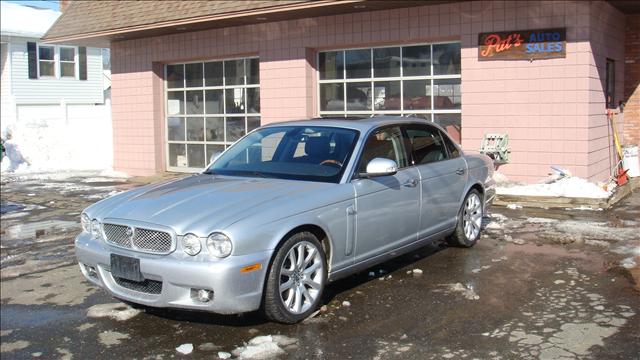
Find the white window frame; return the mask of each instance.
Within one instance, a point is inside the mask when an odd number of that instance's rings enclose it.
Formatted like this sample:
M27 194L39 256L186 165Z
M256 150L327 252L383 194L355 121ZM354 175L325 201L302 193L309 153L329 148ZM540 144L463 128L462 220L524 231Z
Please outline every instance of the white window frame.
M78 48L77 46L63 45L57 45L43 44L37 43L36 50L38 79L47 79L70 80L79 80L79 59ZM41 75L40 70L40 62L39 49L42 47L52 47L54 50L54 60L41 60L44 61L53 62L54 66L54 75ZM62 62L60 58L60 48L70 48L74 49L74 76L62 76L61 65ZM65 63L69 63L68 61L64 61Z
M77 79L78 77L79 64L78 63L78 47L61 45L57 47L57 52L59 56L58 59L59 59L58 63L59 77L62 79ZM69 61L62 61L60 54L62 48L73 49L74 53L74 57L73 61L74 67L74 72L73 76L62 76L62 63L72 63Z
M459 41L444 41L440 42L417 43L377 46L357 47L330 49L324 49L316 53L316 62L318 70L316 71L317 81L317 112L318 116L335 115L340 117L354 115L361 115L365 114L371 116L390 114L400 114L401 116L414 115L429 115L431 122L434 122L435 114L461 114L462 109L434 109L434 90L433 81L444 79L461 79L461 74L434 75L433 68L433 45L461 43ZM382 81L400 81L400 110L377 110L373 109L374 104L372 99L372 110L347 110L347 83L371 82L371 89L375 88L374 83ZM403 76L403 67L402 48L413 46L430 46L430 75L416 76ZM403 80L427 80L431 85L431 109L428 110L404 109L404 91ZM393 48L395 47L400 48L400 76L392 77L375 77L374 73L373 50L381 48ZM371 53L371 66L370 77L366 78L359 78L351 79L346 77L347 68L346 64L345 51L354 50L364 50L369 49ZM326 111L321 110L320 88L322 84L328 84L326 83L343 84L343 111ZM343 57L343 77L340 79L320 79L320 54L325 52L341 52Z
M57 53L55 45L48 45L42 44L42 45L38 43L36 47L37 67L38 79L53 79L57 78L58 73L57 64ZM43 61L54 63L53 64L54 75L41 75L40 68L40 62ZM53 52L54 56L53 60L43 59L41 60L40 55L40 47L49 48L53 48Z
M164 113L165 153L166 155L165 164L167 171L194 173L203 171L203 168L183 167L175 167L170 165L169 150L170 144L205 144L205 161L209 161L206 158L206 145L222 145L226 149L235 142L226 140L227 134L226 120L223 125L224 137L223 141L203 141L193 141L187 140L181 141L169 140L168 121L170 117L174 117L185 118L185 135L186 137L187 118L204 118L206 123L206 117L215 117L228 118L233 117L244 118L245 132L248 127L248 117L257 117L262 119L261 113L248 112L246 107L244 113L226 113L226 105L225 90L234 89L243 89L245 108L247 104L247 93L246 89L252 88L256 88L260 89L260 80L255 84L247 84L247 70L245 66L244 84L236 85L226 84L225 67L225 61L258 59L258 66L260 66L260 61L258 56L247 56L245 57L236 57L183 62L173 62L164 64ZM194 87L168 88L167 79L167 65L185 65L197 63L206 63L208 62L222 62L223 84L216 86L206 86L205 73L203 68L203 86ZM210 90L223 90L223 114L206 114L206 107L203 114L186 114L186 91L197 90L203 91ZM168 96L169 92L183 92L185 104L185 114L175 115L169 115L168 110ZM204 104L206 99L202 99Z

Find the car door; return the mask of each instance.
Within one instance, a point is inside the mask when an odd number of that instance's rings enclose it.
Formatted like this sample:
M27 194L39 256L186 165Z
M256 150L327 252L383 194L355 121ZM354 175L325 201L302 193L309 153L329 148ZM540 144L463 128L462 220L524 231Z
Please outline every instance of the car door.
M367 139L361 151L356 174L366 173L366 165L374 158L386 158L396 161L399 167L399 171L393 175L368 178L359 177L352 181L355 192L356 239L355 252L355 263L365 260L403 245L417 240L417 232L419 221L419 203L420 199L419 176L417 169L409 166L408 157L404 144L405 139L399 126L392 126L375 130Z
M448 144L444 141L452 141L436 127L426 124L412 124L404 127L405 134L409 140L412 162L419 172L421 193L421 204L418 238L422 238L450 228L455 225L461 197L467 180L466 161L460 156L459 151L450 151L446 145L450 145L454 150L458 150L453 143Z

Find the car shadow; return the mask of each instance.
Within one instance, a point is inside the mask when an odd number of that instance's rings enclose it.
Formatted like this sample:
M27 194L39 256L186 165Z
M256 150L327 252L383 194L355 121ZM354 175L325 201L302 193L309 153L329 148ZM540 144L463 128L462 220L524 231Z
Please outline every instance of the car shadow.
M398 270L409 266L433 255L448 247L445 241L441 239L432 242L422 247L357 273L332 282L325 287L321 305L325 305L331 302L336 296L366 283L391 274ZM270 323L262 314L261 310L235 315L227 315L211 313L203 311L178 309L156 308L139 305L124 301L131 306L143 310L150 315L174 321L235 327L250 327Z
M335 281L329 284L324 291L322 304L326 305L331 302L334 298L342 293L362 285L373 280L390 275L398 270L409 266L433 255L449 247L444 239L439 239L431 242L422 247L397 257L388 260L357 273Z

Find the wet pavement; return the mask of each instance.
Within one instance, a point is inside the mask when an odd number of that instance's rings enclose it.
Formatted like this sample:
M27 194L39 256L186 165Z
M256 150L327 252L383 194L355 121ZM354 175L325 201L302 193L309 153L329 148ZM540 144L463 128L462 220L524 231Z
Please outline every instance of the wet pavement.
M78 220L81 209L100 199L138 185L130 181L88 176L53 179L3 178L0 232L1 304L1 358L6 359L56 358L67 359L122 358L153 359L182 358L210 358L357 359L639 359L640 349L640 193L636 192L612 210L604 212L576 211L572 212L494 208L486 220L482 240L472 249L450 248L439 242L329 285L326 291L323 308L317 315L300 324L288 326L266 322L258 313L226 316L196 312L135 308L120 302L84 280L73 259L73 238L79 230Z

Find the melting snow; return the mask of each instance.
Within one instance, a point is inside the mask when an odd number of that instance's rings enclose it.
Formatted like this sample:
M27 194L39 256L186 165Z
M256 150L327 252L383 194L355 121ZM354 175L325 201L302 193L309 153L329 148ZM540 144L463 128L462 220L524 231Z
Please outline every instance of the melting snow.
M231 352L240 359L268 359L276 357L285 353L283 347L292 347L297 343L297 339L290 338L282 335L268 335L264 336L259 336L250 340L246 346L240 347ZM219 352L219 357L221 357Z
M125 321L130 319L134 317L140 313L140 310L135 309L123 303L109 303L107 304L103 304L95 305L90 307L87 312L87 316L91 318L97 318L108 317L118 321Z
M496 192L501 195L532 196L565 197L601 198L608 198L612 193L605 190L601 187L584 179L576 177L566 177L555 181L535 184L521 185L505 184L497 187Z
M444 288L444 290L438 289L432 291L438 292L443 291L446 293L459 293L465 298L469 300L477 300L480 298L470 286L465 286L460 283L456 283L452 284L440 284L439 286Z
M185 344L183 344L177 347L176 350L177 351L182 354L186 354L184 355L190 354L193 350L193 344L189 343Z

